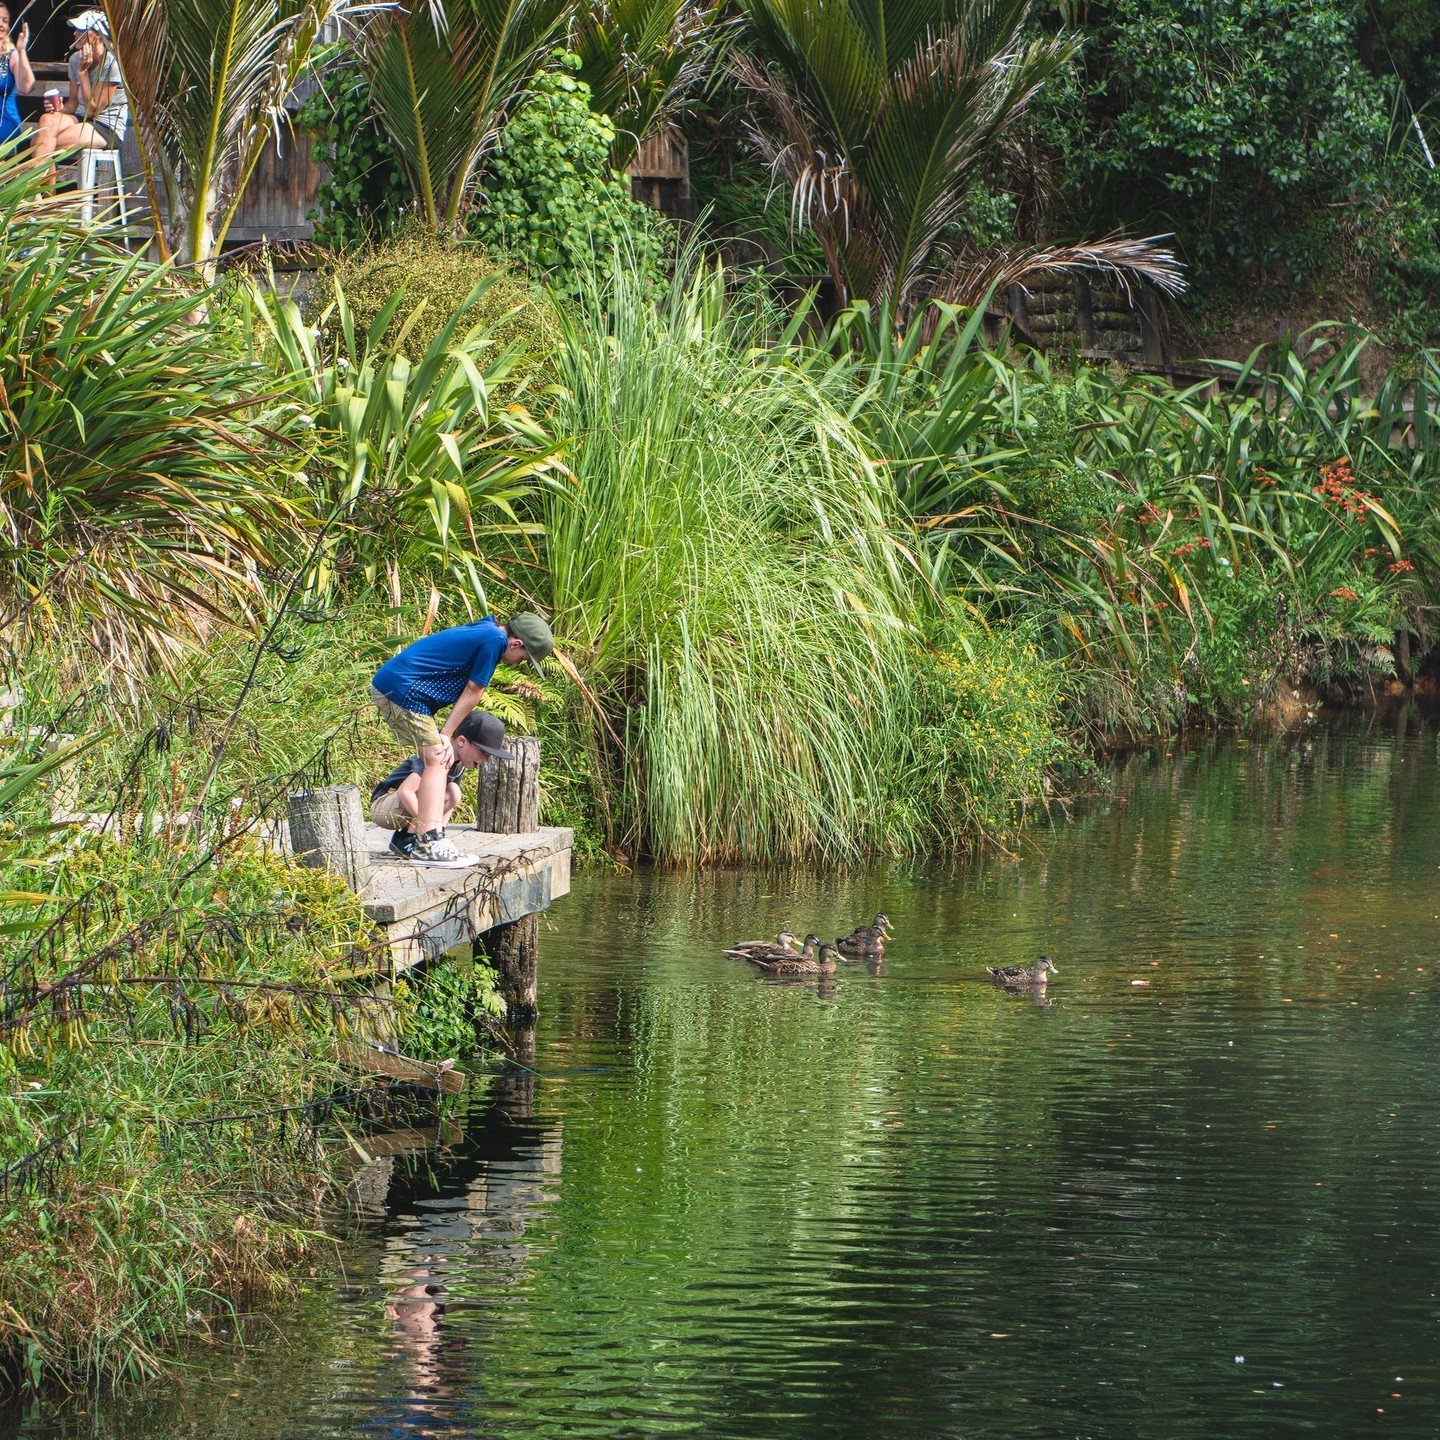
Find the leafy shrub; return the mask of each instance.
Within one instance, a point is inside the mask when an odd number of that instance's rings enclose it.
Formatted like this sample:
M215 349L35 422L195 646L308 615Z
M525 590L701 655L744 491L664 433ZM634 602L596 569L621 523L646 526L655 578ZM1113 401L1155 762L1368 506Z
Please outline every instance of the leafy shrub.
M1298 656L1285 622L1292 613L1276 577L1258 565L1250 565L1240 574L1232 574L1233 565L1217 565L1204 590L1210 620L1196 644L1193 663L1181 671L1187 675L1189 696L1206 714L1224 718L1242 718L1255 702L1266 699L1283 676L1298 674Z
M395 983L394 1001L398 1031L403 1038L403 1051L416 1059L433 1063L471 1053L477 1046L476 1024L486 1018L499 1019L505 1015L505 1004L498 992L495 971L481 960L466 961L448 957L417 972L411 971Z
M603 274L608 274L621 248L645 269L653 273L663 247L663 221L631 197L628 179L609 170L608 159L616 133L612 120L591 110L589 87L572 75L580 64L573 55L558 55L559 70L538 75L524 104L510 117L486 166L467 227L471 235L529 269L547 275L555 290L574 293L597 261Z
M1319 0L1298 10L1283 0L1118 0L1088 32L1084 61L1088 83L1080 92L1082 139L1070 149L1081 168L1067 177L1070 186L1098 188L1109 211L1134 223L1161 222L1178 230L1183 246L1201 265L1267 270L1281 264L1294 274L1311 273L1325 260L1312 231L1302 224L1317 206L1336 200L1383 155L1388 125L1382 89L1359 61L1352 8L1336 0Z
M468 301L469 324L483 325L496 348L514 348L531 361L542 360L553 350L558 335L553 307L545 294L474 243L451 243L413 225L368 247L333 256L322 274L322 301L327 304L337 285L344 293L357 331L367 332L383 309L400 293L404 298L378 343L381 349L392 349L404 329L408 353L422 354ZM474 291L484 281L486 288L476 297Z
M401 223L411 193L397 155L377 121L365 75L358 65L345 65L326 72L321 87L300 107L295 120L316 137L316 158L324 165L325 175L317 191L315 209L311 212L316 243L339 251L383 238Z
M158 1349L197 1332L232 1300L284 1286L289 1268L318 1248L319 1204L329 1191L321 1136L307 1144L301 1106L326 1096L338 1083L337 1042L365 1023L362 1002L346 989L355 950L370 940L356 897L338 881L244 842L197 856L194 835L143 834L125 843L37 828L0 856L0 962L24 1001L7 1006L0 1042L0 1155L13 1158L61 1141L50 1181L8 1193L6 1243L0 1253L0 1381L134 1380L156 1371ZM46 891L46 935L32 932L33 907L16 910L16 889ZM216 1120L230 1114L255 1115L254 1124Z
M1102 422L1094 396L1082 373L1078 378L1055 374L1047 386L1037 389L1022 415L1019 431L1021 448L997 483L1016 511L1035 523L1025 531L1027 541L1038 551L1053 554L1068 535L1093 533L1108 517L1118 498L1113 479L1087 451L1086 428Z
M951 602L932 632L930 646L918 655L905 726L910 736L908 764L900 769L891 804L905 833L923 835L929 845L948 847L981 837L993 844L1010 844L1031 807L1044 803L1052 773L1073 758L1071 744L1061 725L1063 671L1018 627L978 627L956 600Z

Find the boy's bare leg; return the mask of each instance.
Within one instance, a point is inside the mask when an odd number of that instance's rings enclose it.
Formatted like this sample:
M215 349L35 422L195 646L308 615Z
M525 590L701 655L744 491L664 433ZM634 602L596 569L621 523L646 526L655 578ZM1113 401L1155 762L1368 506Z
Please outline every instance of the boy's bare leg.
M447 826L462 797L461 787L455 783L447 783L443 807L443 824Z
M418 792L421 776L416 774L408 777L397 789L396 795L401 807L409 817L409 828L412 834L416 832L418 811Z
M443 824L444 802L449 767L453 759L453 748L447 741L439 745L422 747L419 752L424 765L417 792L415 831L418 836L423 836L441 828Z

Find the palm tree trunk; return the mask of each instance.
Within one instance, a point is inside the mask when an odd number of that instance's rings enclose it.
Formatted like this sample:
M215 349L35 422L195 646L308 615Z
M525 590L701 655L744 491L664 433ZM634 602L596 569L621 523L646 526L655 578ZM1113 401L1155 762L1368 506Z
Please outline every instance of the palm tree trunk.
M190 213L185 218L185 230L180 258L182 264L190 267L202 283L208 286L214 282L217 256L213 218L218 204L218 186L212 184L203 191L198 191L193 195Z

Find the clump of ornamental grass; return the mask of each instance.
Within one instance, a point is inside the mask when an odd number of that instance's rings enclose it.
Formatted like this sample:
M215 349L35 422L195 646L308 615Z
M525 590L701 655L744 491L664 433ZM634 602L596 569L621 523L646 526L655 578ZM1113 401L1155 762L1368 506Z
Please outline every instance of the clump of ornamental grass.
M726 313L724 275L693 250L679 257L672 283L656 298L640 266L616 263L607 283L592 278L580 306L564 320L559 364L565 393L556 419L571 435L575 494L544 498L550 597L557 633L586 679L591 705L575 707L577 737L592 750L612 844L668 862L848 855L898 838L887 833L886 799L904 693L912 678L911 627L930 600L912 564L892 483L845 413L849 395L787 364L785 350L755 351L741 344Z

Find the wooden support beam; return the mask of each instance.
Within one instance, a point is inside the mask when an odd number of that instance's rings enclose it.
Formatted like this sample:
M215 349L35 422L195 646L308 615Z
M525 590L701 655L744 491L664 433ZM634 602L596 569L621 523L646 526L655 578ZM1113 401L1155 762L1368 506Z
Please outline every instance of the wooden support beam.
M341 1063L355 1069L454 1095L464 1091L467 1075L453 1067L453 1061L438 1066L415 1060L384 1048L375 1042L343 1045L339 1052Z
M1095 326L1093 315L1092 292L1090 281L1084 274L1074 276L1074 290L1076 305L1076 326L1079 332L1082 346L1088 349L1094 349L1096 345Z
M1147 287L1143 287L1138 290L1137 307L1140 319L1143 356L1147 366L1161 367L1166 363L1167 355L1166 335L1159 303L1155 292Z

